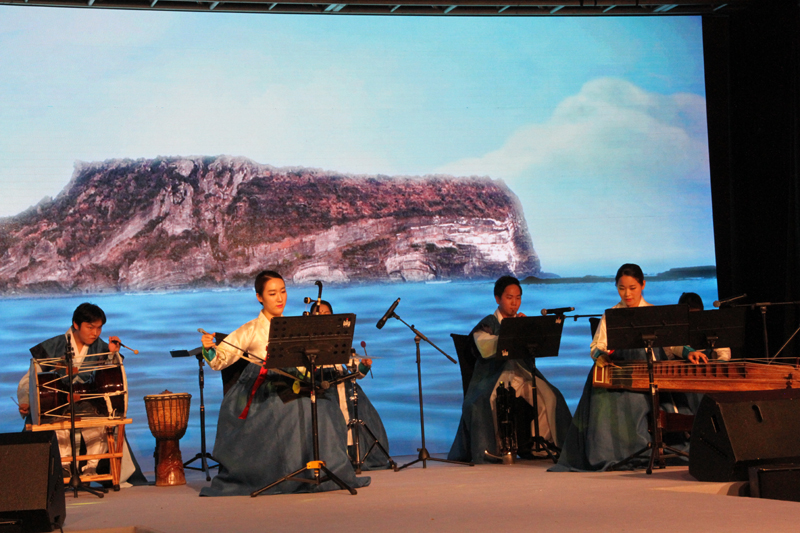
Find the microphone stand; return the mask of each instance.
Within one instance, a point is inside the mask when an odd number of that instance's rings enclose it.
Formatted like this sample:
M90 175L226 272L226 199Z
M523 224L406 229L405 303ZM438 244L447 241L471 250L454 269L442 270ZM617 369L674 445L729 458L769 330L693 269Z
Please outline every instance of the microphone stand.
M418 458L396 469L397 472L421 461L424 469L428 460L468 466L473 466L475 464L432 457L426 448L425 441L425 433L423 403L423 395L421 373L421 364L420 341L424 340L453 363L457 365L457 361L443 351L412 325L410 325L401 319L396 313L392 312L389 318L395 318L408 327L415 335L417 373L418 375L418 389L420 408L421 440L421 446L418 450Z
M211 454L207 452L206 441L205 416L204 397L204 358L201 352L196 355L199 365L200 412L201 436L201 452L197 454L191 459L183 464L184 468L194 470L198 470L203 471L206 475L206 480L211 481L209 470L214 468L218 468L219 464L209 466L207 459L209 459L218 463L217 459ZM197 460L201 460L201 467L188 466Z
M776 357L780 354L789 343L800 331L800 326L796 329L780 349L771 358L769 354L769 349L767 327L766 316L768 308L772 306L783 305L800 305L800 301L793 301L789 302L764 302L752 304L731 305L731 307L750 307L752 310L758 308L761 312L764 343L765 355L765 359L769 360L769 363L772 363Z

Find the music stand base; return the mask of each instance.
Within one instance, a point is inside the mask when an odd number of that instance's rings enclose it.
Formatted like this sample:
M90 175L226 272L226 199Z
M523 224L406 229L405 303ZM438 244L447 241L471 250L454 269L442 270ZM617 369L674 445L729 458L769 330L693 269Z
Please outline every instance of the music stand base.
M532 438L531 459L543 459L548 458L552 460L554 464L558 462L558 456L561 450L544 439L544 437L539 436L535 436ZM547 456L535 455L535 454L543 451L546 452ZM553 448L555 448L556 453L553 453Z
M209 452L195 454L195 457L184 463L183 466L186 469L201 471L206 473L206 480L208 481L212 480L209 474L210 469L219 468L219 464L211 465L207 464L209 459L218 463L220 463ZM192 463L199 460L201 461L201 467L188 466Z
M266 486L251 493L251 497L255 497L275 486L285 481L293 481L302 483L313 484L318 486L330 480L337 484L341 489L348 490L351 495L356 495L357 491L348 485L336 476L325 465L324 461L311 461L304 467ZM314 475L314 479L296 477L306 471L313 471ZM325 476L320 478L320 471L324 472Z
M443 459L431 457L427 449L423 447L424 448L418 448L418 458L402 466L398 467L395 471L399 471L405 468L413 465L419 462L422 462L424 468L426 468L426 461L433 461L468 466L474 466L474 463Z
M684 457L688 458L689 454L675 448L663 444L657 449L652 442L648 442L646 446L638 451L619 462L615 463L608 468L608 471L615 471L650 452L649 462L646 470L646 474L651 475L656 462L658 462L658 468L662 469L666 468L665 460L680 457ZM664 450L665 450L671 453L664 453Z
M106 488L102 487L99 489L94 489L88 484L81 481L79 476L73 471L70 481L65 487L66 491L72 490L76 499L78 496L78 491L82 491L87 492L102 499L107 492L108 492Z

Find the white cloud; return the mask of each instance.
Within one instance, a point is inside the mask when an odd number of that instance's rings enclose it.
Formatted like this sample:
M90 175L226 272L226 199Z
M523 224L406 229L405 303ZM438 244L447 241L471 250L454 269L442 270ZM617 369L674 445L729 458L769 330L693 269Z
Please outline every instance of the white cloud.
M501 147L480 157L466 159L441 167L439 171L459 175L485 175L504 179L521 199L536 248L546 270L569 270L580 264L582 269L599 261L615 264L626 261L632 254L641 254L666 267L713 261L705 103L702 97L689 94L660 95L648 92L624 80L601 77L586 83L578 94L567 97L559 104L547 121L522 127L512 134Z

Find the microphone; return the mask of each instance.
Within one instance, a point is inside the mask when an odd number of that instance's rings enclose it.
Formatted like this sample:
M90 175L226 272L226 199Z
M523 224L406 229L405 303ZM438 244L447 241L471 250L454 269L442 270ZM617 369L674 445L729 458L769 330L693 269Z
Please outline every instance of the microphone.
M365 357L368 357L366 347L366 342L362 340L360 344L365 353Z
M376 326L378 329L382 329L386 322L393 314L400 301L399 297L390 307L380 320L377 322Z
M730 303L747 297L747 294L743 294L738 296L728 298L723 300L714 301L713 304L714 307L719 308Z
M303 302L304 304L308 304L313 302L315 300L313 300L309 297L304 297Z
M559 307L561 308L546 309L542 309L541 312L542 315L545 316L549 314L554 314L563 315L564 313L573 311L576 309L573 307Z

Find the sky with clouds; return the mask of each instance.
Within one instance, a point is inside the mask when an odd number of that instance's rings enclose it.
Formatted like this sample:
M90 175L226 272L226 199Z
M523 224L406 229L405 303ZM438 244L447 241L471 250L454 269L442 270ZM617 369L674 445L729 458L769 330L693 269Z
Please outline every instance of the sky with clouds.
M75 161L186 155L240 155L275 166L298 165L352 173L485 175L503 180L519 196L543 269L563 275L609 273L626 260L640 262L648 273L672 267L714 264L709 180L701 26L700 18L659 17L559 18L449 18L241 15L210 13L160 13L0 6L0 184L4 193L0 216L15 215L47 196L55 196L69 180Z

